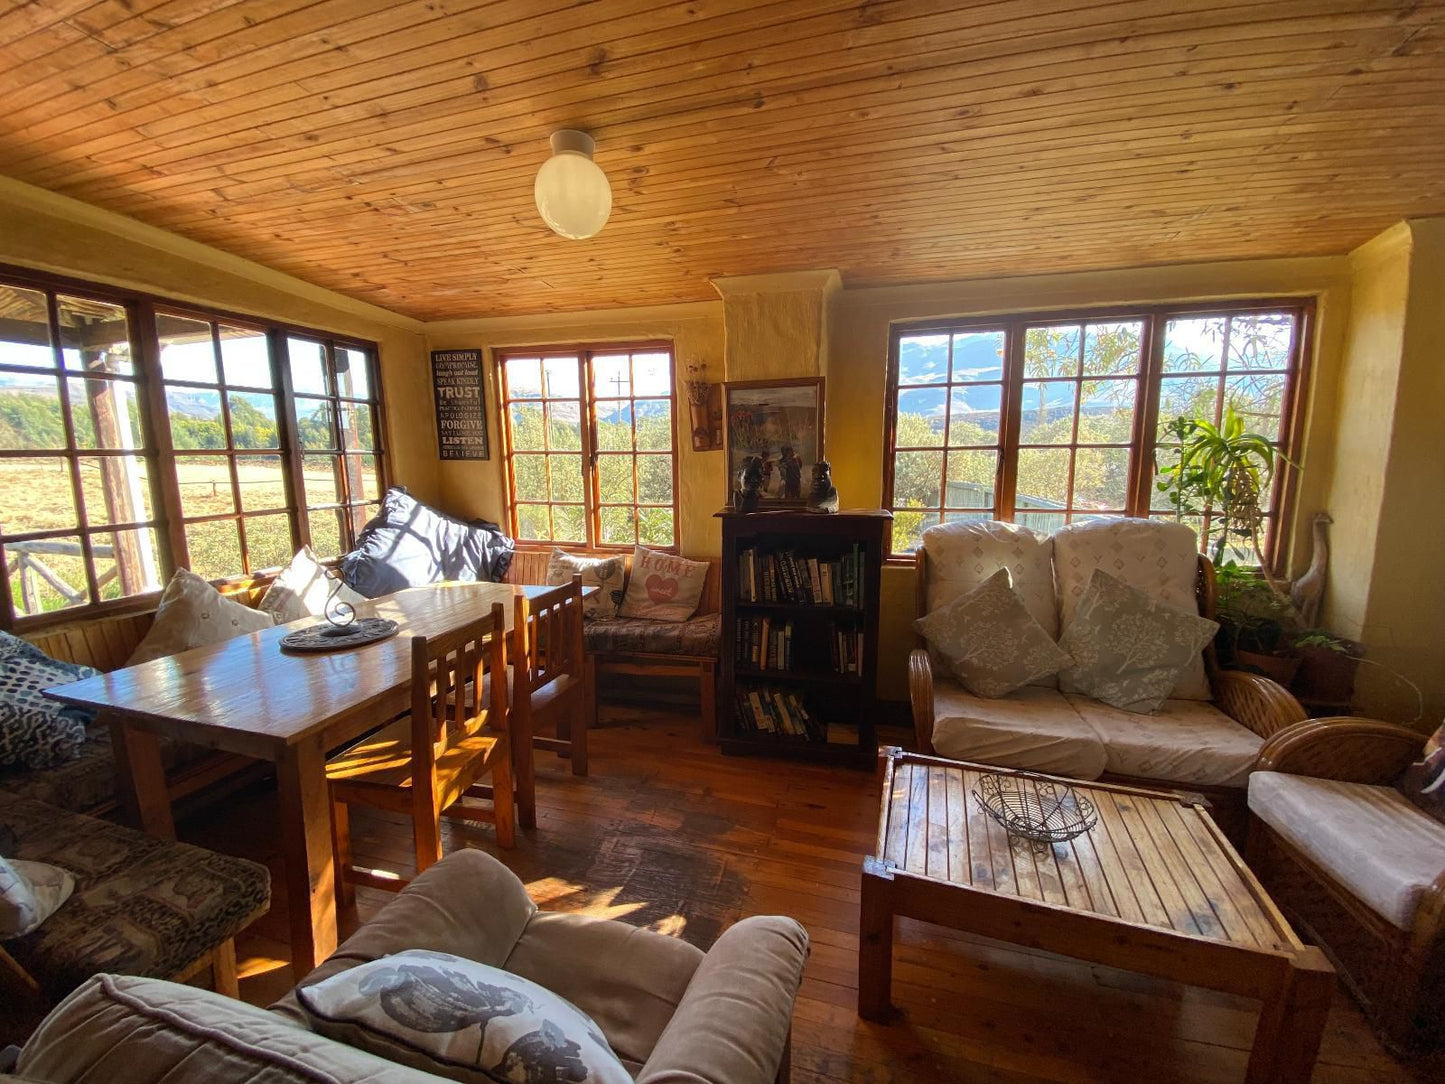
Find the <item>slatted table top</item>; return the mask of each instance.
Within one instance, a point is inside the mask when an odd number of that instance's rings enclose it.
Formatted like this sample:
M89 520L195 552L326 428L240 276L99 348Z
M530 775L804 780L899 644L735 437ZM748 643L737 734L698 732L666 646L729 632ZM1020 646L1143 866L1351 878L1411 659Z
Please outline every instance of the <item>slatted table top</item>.
M1299 951L1301 943L1208 814L1201 798L1161 791L1062 780L1096 805L1099 823L1071 841L1040 848L1012 837L983 810L973 793L981 775L991 772L1018 777L1025 787L1047 777L892 751L885 765L877 857L896 872L1188 935L1266 950Z

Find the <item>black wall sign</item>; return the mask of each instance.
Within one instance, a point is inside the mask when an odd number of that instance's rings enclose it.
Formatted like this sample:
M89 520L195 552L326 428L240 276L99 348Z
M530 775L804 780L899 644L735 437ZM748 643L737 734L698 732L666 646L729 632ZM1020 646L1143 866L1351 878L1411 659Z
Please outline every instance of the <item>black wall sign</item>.
M482 352L477 349L432 351L431 356L440 458L444 460L489 459L482 365Z

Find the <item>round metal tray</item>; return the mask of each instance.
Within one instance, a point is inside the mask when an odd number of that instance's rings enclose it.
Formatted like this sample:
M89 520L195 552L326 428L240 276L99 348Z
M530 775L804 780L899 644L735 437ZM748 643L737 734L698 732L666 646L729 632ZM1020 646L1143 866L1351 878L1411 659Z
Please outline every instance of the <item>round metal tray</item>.
M989 773L981 776L973 794L982 809L1010 833L1037 843L1053 843L1064 842L1088 831L1098 822L1097 812L1092 802L1067 785L1035 777Z
M349 624L339 625L323 622L288 634L280 640L282 648L294 652L327 652L359 647L385 639L395 634L399 627L396 621L382 618L360 618Z

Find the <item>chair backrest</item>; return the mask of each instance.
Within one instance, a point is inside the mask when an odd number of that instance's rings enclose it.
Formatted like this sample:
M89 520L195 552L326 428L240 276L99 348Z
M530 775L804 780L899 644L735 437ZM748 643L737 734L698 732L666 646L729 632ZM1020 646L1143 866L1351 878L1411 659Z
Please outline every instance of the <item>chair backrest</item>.
M418 775L447 747L449 724L469 736L485 726L505 730L508 711L505 650L506 612L503 603L495 603L488 614L442 635L412 639L412 753ZM487 673L494 675L486 702L481 702L484 678Z
M582 622L583 618L582 582L579 574L570 582L528 599L518 595L514 601L513 642L514 696L518 699L566 676L582 677L584 662Z

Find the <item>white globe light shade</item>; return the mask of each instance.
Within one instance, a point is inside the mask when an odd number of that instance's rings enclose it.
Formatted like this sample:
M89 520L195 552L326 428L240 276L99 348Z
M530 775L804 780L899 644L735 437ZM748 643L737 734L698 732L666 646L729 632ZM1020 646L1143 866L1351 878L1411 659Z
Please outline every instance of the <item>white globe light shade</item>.
M597 235L608 219L612 206L610 186L604 172L592 159L593 140L584 133L565 130L552 135L553 156L544 163L538 172L534 187L535 204L545 223L559 235L573 239L585 239Z

